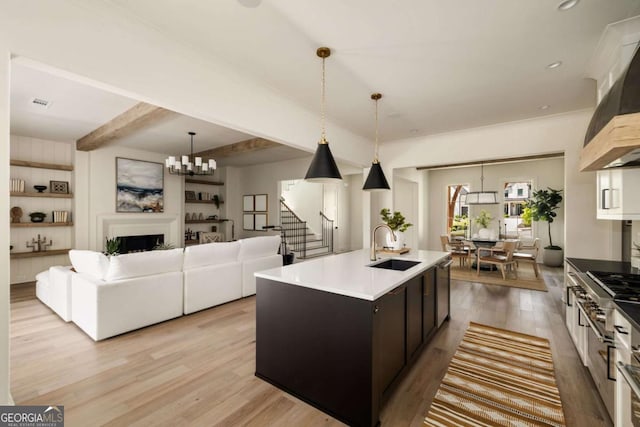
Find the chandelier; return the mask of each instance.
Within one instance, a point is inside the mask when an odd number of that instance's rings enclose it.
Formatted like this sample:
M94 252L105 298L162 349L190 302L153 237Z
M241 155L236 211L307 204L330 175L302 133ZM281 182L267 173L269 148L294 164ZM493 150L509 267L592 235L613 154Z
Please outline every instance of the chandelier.
M463 200L463 204L470 205L498 204L497 195L497 191L484 190L483 184L484 182L483 166L483 162L481 162L481 191L468 192L464 201Z
M201 157L194 157L193 152L193 137L197 134L194 132L189 132L191 148L190 155L183 155L177 158L174 156L170 156L164 161L169 174L194 176L195 175L212 175L217 167L215 159L210 159L205 163Z

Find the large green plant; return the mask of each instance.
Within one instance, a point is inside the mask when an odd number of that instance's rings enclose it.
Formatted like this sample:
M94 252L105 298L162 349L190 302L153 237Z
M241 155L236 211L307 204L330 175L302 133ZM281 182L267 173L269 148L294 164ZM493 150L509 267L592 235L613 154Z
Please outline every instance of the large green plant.
M534 221L546 221L549 223L548 228L549 246L544 247L547 249L552 249L561 250L562 248L552 244L551 225L557 215L558 214L554 211L558 209L563 198L561 194L562 190L549 189L533 191L533 195L529 200L525 202L525 208L529 208L531 211L531 219Z
M380 212L382 220L388 225L391 230L396 231L404 232L413 224L405 222L405 218L400 212L396 211L393 212L393 215L391 215L390 210L384 207Z

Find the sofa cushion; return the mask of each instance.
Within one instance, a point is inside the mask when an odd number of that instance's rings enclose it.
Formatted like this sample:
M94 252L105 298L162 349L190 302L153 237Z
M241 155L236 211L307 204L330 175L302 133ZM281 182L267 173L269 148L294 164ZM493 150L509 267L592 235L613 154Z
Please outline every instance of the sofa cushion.
M111 257L109 261L109 265L105 279L107 281L112 281L125 279L156 274L181 271L183 260L183 248L177 248L169 250L160 250L125 254Z
M222 264L234 262L238 260L238 256L241 246L239 242L216 242L212 243L190 246L185 249L183 270L190 269L202 266Z
M100 252L85 250L69 250L69 257L76 272L86 274L98 280L103 280L109 267L109 258Z
M271 236L255 237L241 240L239 241L241 245L239 257L240 261L262 257L269 256L277 254L281 241L280 235L273 235Z

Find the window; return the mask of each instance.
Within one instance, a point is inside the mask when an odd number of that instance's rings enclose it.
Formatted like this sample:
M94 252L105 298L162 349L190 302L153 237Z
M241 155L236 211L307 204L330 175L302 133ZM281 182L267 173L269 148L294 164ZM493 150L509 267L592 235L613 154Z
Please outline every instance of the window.
M504 189L503 215L504 219L504 229L500 231L507 237L518 238L531 236L531 223L529 218L522 218L524 211L524 205L532 193L532 180L519 181L505 182Z
M450 235L456 237L454 236L466 237L469 226L468 213L468 207L464 202L466 195L469 191L469 185L458 184L456 185L449 185L447 189L447 229Z

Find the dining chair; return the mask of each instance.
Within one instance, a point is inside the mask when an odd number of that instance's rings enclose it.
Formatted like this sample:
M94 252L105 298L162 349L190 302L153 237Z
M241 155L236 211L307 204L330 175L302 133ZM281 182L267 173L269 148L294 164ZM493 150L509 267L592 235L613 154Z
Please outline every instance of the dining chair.
M470 250L468 246L466 248L462 241L459 242L455 241L450 241L448 235L441 235L440 238L441 240L442 250L446 252L450 252L452 258L458 258L460 267L466 266L465 265L470 256Z
M477 247L477 260L476 264L477 270L477 275L479 275L481 264L489 264L499 266L503 277L506 281L506 271L513 271L515 278L517 278L517 269L513 267L517 264L513 258L514 253L518 242L513 240L503 242L502 246L499 251L498 251L493 248Z
M516 262L516 268L519 262L527 262L532 263L534 271L536 278L539 276L539 272L537 264L537 257L539 253L540 241L542 240L539 238L535 238L531 246L522 246L513 254L513 258Z

